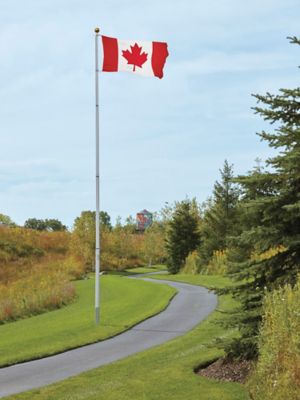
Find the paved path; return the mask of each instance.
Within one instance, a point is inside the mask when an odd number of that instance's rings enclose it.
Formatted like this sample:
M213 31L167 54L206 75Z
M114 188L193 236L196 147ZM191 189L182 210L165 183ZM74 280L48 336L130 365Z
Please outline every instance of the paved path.
M166 310L140 323L131 329L112 338L53 356L0 369L0 397L21 392L53 383L94 368L99 367L163 343L187 332L208 316L216 308L217 302L216 295L201 287L188 284L163 280L156 280L157 284L164 283L176 288L178 292Z

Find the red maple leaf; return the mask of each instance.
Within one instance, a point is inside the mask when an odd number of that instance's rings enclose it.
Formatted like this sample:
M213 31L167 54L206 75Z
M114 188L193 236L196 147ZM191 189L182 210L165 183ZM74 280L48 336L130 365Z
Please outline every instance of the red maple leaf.
M127 64L132 64L134 67L133 66L133 71L135 71L135 67L138 66L138 67L142 68L142 66L147 60L147 58L148 54L144 52L142 54L142 47L139 47L137 43L136 42L134 46L130 46L131 50L131 51L128 50L122 51L122 56L127 60Z

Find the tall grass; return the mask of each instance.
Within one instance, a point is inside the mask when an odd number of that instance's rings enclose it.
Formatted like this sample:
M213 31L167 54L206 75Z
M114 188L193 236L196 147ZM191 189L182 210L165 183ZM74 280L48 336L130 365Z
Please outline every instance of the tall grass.
M195 274L199 273L205 275L225 275L227 271L227 250L215 250L208 264L204 266L201 264L200 258L197 251L190 253L186 259L184 267L182 271L184 273L191 274Z
M71 280L80 277L84 272L79 262L68 254L70 234L66 232L40 232L22 228L0 227L0 323L58 308L72 301L76 297L75 288Z
M41 232L29 229L25 229L20 227L15 228L0 226L0 282L6 284L27 275L32 267L50 257L55 258L62 256L66 256L69 248L70 234L67 232Z
M227 250L217 250L213 252L213 255L207 266L204 270L204 272L208 275L225 275L228 269L227 258Z
M49 310L59 308L73 300L76 294L74 285L69 280L66 274L60 271L55 270L51 271L33 270L27 277L15 281L7 285L0 284L0 323L1 323L27 316L37 314Z
M293 400L300 400L300 279L298 283L294 288L288 285L280 289L266 295L264 306L264 318L261 331L260 350L260 356L256 368L249 381L248 386L252 399L257 400L280 400L284 399Z
M182 270L182 273L187 274L192 274L194 275L198 273L199 271L199 257L197 251L194 251L190 253L189 254L185 261L185 264Z
M224 249L222 250L215 250L212 255L207 265L202 265L199 257L197 251L192 253L187 257L183 271L185 273L198 273L206 275L226 275L229 270L228 255L229 249ZM286 250L284 246L277 246L261 253L254 251L251 255L252 260L263 260L268 259L272 257L277 254Z

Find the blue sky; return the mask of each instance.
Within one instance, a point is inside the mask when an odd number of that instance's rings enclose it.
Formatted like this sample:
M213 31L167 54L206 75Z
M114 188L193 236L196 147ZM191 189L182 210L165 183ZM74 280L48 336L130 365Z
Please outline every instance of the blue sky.
M288 43L286 36L299 34L299 0L254 0L247 2L236 0L187 1L167 0L138 1L123 0L99 1L79 0L0 0L0 50L1 54L0 75L0 213L9 214L12 219L21 224L29 217L46 218L58 218L70 226L82 210L94 209L95 200L94 177L94 27L98 25L104 35L126 39L168 41L169 50L164 79L146 78L127 73L104 73L100 77L101 185L101 209L105 210L115 219L119 214L123 219L145 208L156 212L166 203L196 196L200 202L209 196L225 157L234 165L235 173L244 173L251 169L257 156L265 160L272 152L254 133L267 125L250 110L256 103L250 93L276 92L278 88L299 86L299 48Z

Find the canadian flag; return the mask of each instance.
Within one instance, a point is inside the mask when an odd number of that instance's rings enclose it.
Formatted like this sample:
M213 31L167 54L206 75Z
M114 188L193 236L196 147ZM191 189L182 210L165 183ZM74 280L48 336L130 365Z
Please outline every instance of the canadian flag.
M102 36L103 52L103 62L102 71L107 72L127 71L146 76L155 76L161 79L163 76L163 70L168 54L168 48L167 43L161 42L151 42L123 40Z

